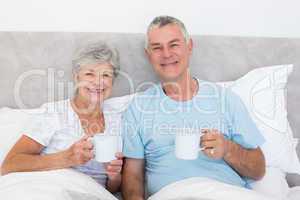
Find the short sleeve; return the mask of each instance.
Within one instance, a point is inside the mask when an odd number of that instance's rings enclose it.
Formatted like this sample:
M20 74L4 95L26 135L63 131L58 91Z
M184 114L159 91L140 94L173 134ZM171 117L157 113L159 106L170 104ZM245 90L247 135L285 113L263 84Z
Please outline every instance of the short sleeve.
M24 135L34 140L45 147L48 146L52 138L55 133L56 128L58 127L57 123L57 119L56 115L43 113L39 113L41 114L31 114L28 120L28 122L23 131L23 135Z
M262 145L265 141L264 137L263 137L250 115L246 107L238 95L229 90L228 89L226 99L228 107L229 112L227 113L231 116L228 116L229 120L230 131L231 139L245 148L253 149L258 147Z
M138 112L138 110L135 106L135 101L136 100L132 101L127 110L123 113L122 117L122 121L121 132L123 140L123 153L125 157L139 159L144 159L144 145L142 141L141 132L139 122L142 120L139 120L141 115L142 114Z

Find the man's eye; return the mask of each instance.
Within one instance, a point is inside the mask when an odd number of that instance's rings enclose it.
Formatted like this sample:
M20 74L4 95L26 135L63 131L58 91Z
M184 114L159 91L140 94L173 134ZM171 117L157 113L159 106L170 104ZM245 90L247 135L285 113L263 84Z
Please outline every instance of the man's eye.
M171 47L175 47L179 46L179 45L175 43L176 44L171 44Z
M160 47L153 47L152 50L160 50L162 48Z
M87 73L84 75L91 76L94 74L92 73Z

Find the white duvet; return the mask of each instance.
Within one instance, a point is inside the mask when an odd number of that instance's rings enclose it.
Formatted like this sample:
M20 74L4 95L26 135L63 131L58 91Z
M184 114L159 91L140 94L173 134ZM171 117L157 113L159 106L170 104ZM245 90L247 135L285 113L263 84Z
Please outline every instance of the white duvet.
M0 199L3 200L118 200L113 195L91 178L83 174L70 169L61 169L63 170L58 170L39 172L22 172L9 174L5 176L0 176ZM221 183L210 179L202 178L191 178L168 185L152 196L147 200L277 200L277 199L265 196L254 191L242 188ZM294 187L288 195L288 200L296 200L300 199L300 187Z
M149 198L148 200L275 200L275 198L271 198L263 195L252 190L226 184L220 182L205 178L189 178L169 185L160 190L160 191Z
M114 196L99 184L91 178L81 173L75 171L71 169L61 169L63 170L58 170L38 172L30 172L14 173L3 176L0 177L0 199L3 200L117 200Z

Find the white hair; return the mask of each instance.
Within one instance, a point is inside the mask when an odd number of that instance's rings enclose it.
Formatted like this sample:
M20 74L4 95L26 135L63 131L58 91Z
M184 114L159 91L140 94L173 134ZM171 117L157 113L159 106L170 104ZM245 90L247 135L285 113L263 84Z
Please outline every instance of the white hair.
M155 17L149 25L147 29L147 32L145 38L145 48L147 49L149 44L148 37L149 32L154 28L159 28L163 27L167 25L173 24L178 25L181 31L186 42L187 43L189 42L190 38L190 36L186 29L184 24L180 20L170 16L157 16L159 17Z
M110 64L113 68L114 76L118 76L117 75L120 69L119 53L118 52L115 48L108 46L105 42L101 41L97 42L91 43L87 45L82 48L79 48L74 55L74 57L72 61L72 70L74 74L78 73L78 72L83 65L94 64L101 64L106 63Z

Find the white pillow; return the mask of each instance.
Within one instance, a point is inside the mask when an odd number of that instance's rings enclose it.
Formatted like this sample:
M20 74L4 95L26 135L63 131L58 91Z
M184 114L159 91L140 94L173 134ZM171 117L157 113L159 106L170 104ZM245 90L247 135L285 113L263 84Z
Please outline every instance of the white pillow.
M287 199L290 200L299 200L300 198L300 187L292 187L292 189L291 187L287 196Z
M293 65L279 65L277 66L273 66L254 69L236 81L224 82L218 83L224 87L230 88L241 98L257 126L267 141L262 147L266 160L267 167L265 176L261 180L250 183L250 185L254 190L270 196L282 199L286 199L289 189L286 179L286 173L300 173L300 165L296 150L298 140L293 138L293 134L287 118L286 99L286 86L288 78L293 69Z
M26 112L26 110L17 109L5 108L7 107L0 109L0 162L0 168L5 157L8 152L19 138L22 134L22 131L28 121L30 112Z
M107 112L117 113L124 112L128 107L130 103L133 99L138 93L132 93L134 94L125 95L123 96L110 98L104 101L104 103L103 110Z
M266 170L265 176L259 181L252 182L250 185L252 188L254 190L261 193L274 198L275 199L285 200L289 192L289 188L288 184L286 180L286 174L280 169L272 167L267 167Z
M286 99L286 86L288 78L293 69L293 65L280 65L276 66L273 66L254 69L235 81L219 83L221 86L229 88L240 97L247 108L253 120L267 141L261 146L265 156L267 166L278 168L287 173L296 173L300 174L300 165L296 150L297 140L293 138L293 134L287 118Z

